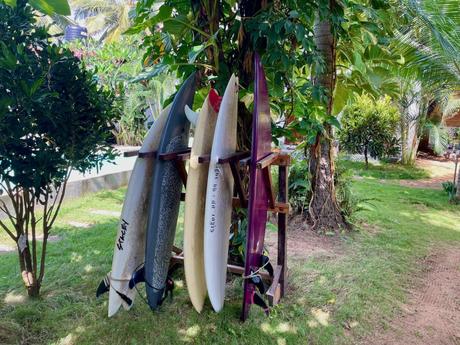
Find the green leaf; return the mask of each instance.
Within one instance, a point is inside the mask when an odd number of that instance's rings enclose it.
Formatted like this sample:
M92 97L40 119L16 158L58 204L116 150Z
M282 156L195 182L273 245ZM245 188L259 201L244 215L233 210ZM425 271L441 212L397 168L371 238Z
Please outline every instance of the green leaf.
M172 66L164 63L159 63L155 65L154 66L151 70L140 73L137 77L130 81L133 82L137 82L151 79L165 72Z
M29 0L29 4L38 10L46 14L50 15L54 14L65 15L71 15L70 7L67 0Z
M155 17L158 22L161 22L171 17L172 12L172 8L171 7L166 5L162 5L159 10L158 14Z
M328 123L333 126L334 126L339 129L341 128L341 125L337 118L334 116L329 116L326 121Z
M345 86L341 80L339 80L336 85L335 91L334 92L334 96L333 109L332 111L333 115L338 115L343 109L347 103L349 98L350 98L351 91L346 85Z
M204 44L192 47L192 49L188 55L188 62L191 64L193 64L196 60L199 55L208 47L212 44L208 42L206 45Z
M0 41L1 51L3 58L0 63L10 69L15 69L17 61L17 60L16 56L12 53L3 41Z
M354 54L354 66L360 73L365 74L366 72L366 66L363 61L362 58L361 54L357 51L355 51Z
M4 0L5 4L13 8L15 8L17 4L17 1L15 0Z

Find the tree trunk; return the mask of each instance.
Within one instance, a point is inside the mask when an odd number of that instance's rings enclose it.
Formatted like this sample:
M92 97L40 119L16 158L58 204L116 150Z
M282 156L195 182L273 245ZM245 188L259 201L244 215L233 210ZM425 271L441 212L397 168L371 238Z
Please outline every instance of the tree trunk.
M368 169L369 165L368 160L368 150L367 145L364 150L365 164L366 169Z
M309 212L312 223L312 227L315 231L322 232L333 231L337 232L348 227L347 223L339 208L336 198L336 194L334 182L334 157L332 141L333 135L332 127L328 124L325 124L325 134L321 133L317 135L315 144L310 147L310 154L309 169L311 176L311 181L312 197L309 207ZM332 113L333 98L332 96L335 85L336 69L336 40L332 32L332 27L331 22L327 19L320 19L319 15L314 28L315 41L318 50L323 57L324 65L323 70L313 80L314 84L320 86L325 90L328 97L326 107L328 116ZM334 0L330 1L330 9L337 5Z
M415 164L418 148L419 147L422 129L427 115L428 103L425 96L424 97L423 89L420 83L416 82L411 84L411 86L400 99L399 104L401 115L401 160L403 164L410 165Z

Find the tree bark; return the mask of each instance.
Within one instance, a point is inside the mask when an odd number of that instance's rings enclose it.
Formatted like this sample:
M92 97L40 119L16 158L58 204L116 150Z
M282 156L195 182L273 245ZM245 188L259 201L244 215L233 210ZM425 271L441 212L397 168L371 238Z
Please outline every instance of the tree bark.
M421 131L423 124L426 119L428 107L428 103L424 94L423 89L420 83L414 82L402 96L399 102L400 111L401 113L401 162L406 165L411 165L415 164L418 148L420 143Z
M324 132L317 135L315 144L310 147L310 154L309 169L311 176L312 197L309 207L309 212L313 229L318 232L324 232L333 231L338 232L349 227L338 205L336 198L336 193L334 181L334 170L335 172L333 147L332 143L333 133L332 127L326 123ZM323 69L313 80L314 84L320 86L325 90L327 97L327 102L326 107L327 115L331 115L333 102L333 93L335 85L336 71L336 40L333 34L331 20L320 18L318 14L314 29L315 41L318 51L322 55L324 63ZM336 2L332 0L329 4L331 10L336 6Z
M369 165L368 160L368 150L367 145L364 150L365 164L366 169L368 169Z

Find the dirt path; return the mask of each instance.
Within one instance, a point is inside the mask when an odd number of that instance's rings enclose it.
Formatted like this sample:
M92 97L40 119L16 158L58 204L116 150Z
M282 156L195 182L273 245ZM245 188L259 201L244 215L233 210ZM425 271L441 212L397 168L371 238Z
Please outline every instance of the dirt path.
M384 345L460 345L460 248L449 247L429 257L423 262L424 268L420 285L411 290L408 303L403 306L401 314L389 323L389 329L376 331L374 335L368 338L363 344Z
M453 178L455 163L452 161L450 161L439 158L437 160L418 157L416 162L416 166L429 172L431 177L426 179L412 180L399 180L400 185L404 186L417 188L438 189L442 189L442 183L453 180Z

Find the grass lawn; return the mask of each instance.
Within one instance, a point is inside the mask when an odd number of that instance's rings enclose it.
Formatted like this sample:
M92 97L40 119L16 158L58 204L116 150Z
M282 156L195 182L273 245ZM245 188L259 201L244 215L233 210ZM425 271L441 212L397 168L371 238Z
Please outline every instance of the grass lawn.
M342 254L335 256L316 256L307 260L290 259L290 284L288 293L282 304L273 309L270 317L265 317L259 308L252 308L250 319L244 324L238 320L241 304L241 279L236 278L229 283L224 311L216 315L208 302L202 314L197 314L189 302L181 271L176 275L176 289L173 301L166 301L159 312L152 313L139 297L130 312L121 311L112 319L107 318L107 296L95 300L95 292L100 280L110 269L113 246L118 218L112 214L95 214L93 210L120 211L125 190L107 191L65 204L53 234L62 239L49 244L47 268L41 299L30 301L25 296L18 270L15 253L0 255L0 344L274 344L346 344L351 343L394 314L405 298L405 289L414 279L419 269L417 264L431 249L449 245L460 245L460 207L448 204L446 195L440 191L408 188L379 182L380 178L402 178L406 173L414 178L426 176L414 169L405 171L393 166L372 167L372 174L354 165L357 174L364 177L354 183L354 192L364 198L375 197L374 208L360 213L356 221L358 231L339 239ZM79 228L68 225L69 221L92 224L87 228Z
M415 180L430 177L430 171L414 166L406 166L397 164L382 162L376 165L370 163L367 169L364 162L360 162L348 160L340 160L340 165L351 170L358 176L367 177L377 179L386 179L390 180L401 179Z

